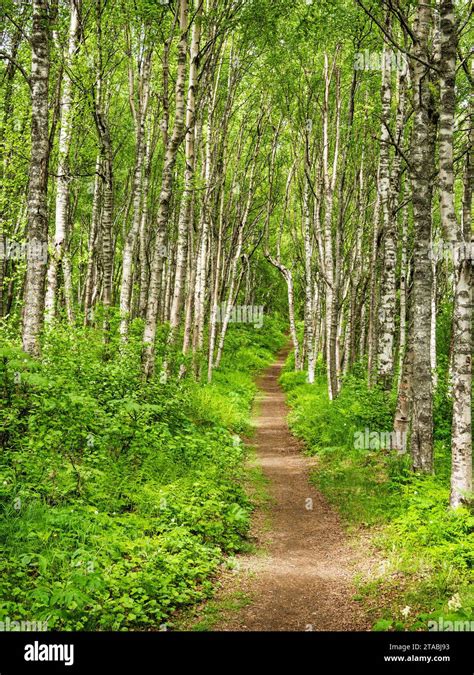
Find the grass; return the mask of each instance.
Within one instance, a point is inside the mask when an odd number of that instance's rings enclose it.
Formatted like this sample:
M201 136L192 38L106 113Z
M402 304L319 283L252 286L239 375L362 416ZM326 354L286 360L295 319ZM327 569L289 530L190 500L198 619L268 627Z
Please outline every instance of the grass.
M207 632L215 630L218 626L245 607L251 603L251 597L242 591L237 590L222 598L215 598L211 599L199 608L198 620L196 622L196 610L189 611L186 616L181 617L178 630L189 630L195 632Z

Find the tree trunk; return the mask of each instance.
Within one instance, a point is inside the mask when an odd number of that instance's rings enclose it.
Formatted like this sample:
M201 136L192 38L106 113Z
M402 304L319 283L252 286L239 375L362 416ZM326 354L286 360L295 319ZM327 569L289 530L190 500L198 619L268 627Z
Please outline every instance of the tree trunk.
M392 214L391 197L390 152L391 90L391 52L387 41L385 41L382 62L382 87L381 91L382 105L382 120L380 150L379 177L379 183L380 203L382 215L383 249L384 250L379 308L378 309L378 341L377 378L384 389L389 390L392 383L394 358L395 314L395 295L396 291L395 280L396 253L395 240L395 228L396 222ZM389 12L387 15L386 28L390 30Z
M22 329L22 344L24 351L34 356L38 356L40 352L39 340L44 315L45 281L47 265L48 227L47 202L49 146L48 127L48 98L50 61L49 54L49 45L50 33L48 4L46 0L33 0L33 13L31 37L32 65L30 80L31 90L31 154L28 189L27 265L24 298Z
M329 400L334 399L338 394L336 352L337 328L337 295L335 263L335 258L333 250L332 219L334 190L337 176L339 141L340 103L340 98L338 94L336 120L336 135L331 174L329 167L329 105L331 81L335 63L330 70L328 57L325 53L324 60L324 67L325 89L323 109L323 179L325 199L324 240L324 258L326 289L325 303L326 307L326 357Z
M62 267L67 315L69 323L73 323L74 317L70 264L64 264L64 258L67 254L66 250L69 226L68 225L70 173L69 158L72 134L72 109L73 99L71 78L69 74L74 56L77 50L79 25L80 0L70 0L70 19L68 48L65 62L60 105L60 126L58 152L58 173L56 191L55 220L54 250L50 258L47 279L47 289L45 303L45 321L50 322L56 317L56 299L58 279L58 269Z
M315 366L314 341L314 321L313 298L312 257L312 251L311 230L310 225L311 221L309 197L309 186L305 170L305 175L304 179L305 183L303 201L303 227L304 249L304 271L305 287L304 296L305 300L304 307L304 330L305 350L307 358L307 380L309 384L314 384ZM308 157L305 161L309 162Z
M186 112L185 164L183 193L181 201L178 223L178 236L176 250L176 261L174 285L170 313L170 331L168 339L169 345L174 342L175 334L179 324L182 300L182 292L186 262L186 249L190 224L190 216L194 186L195 158L195 104L199 58L199 51L201 32L201 17L203 3L199 0L194 0L196 16L193 26L190 50L190 62Z
M98 237L98 229L100 217L101 185L101 158L99 153L96 162L96 167L94 181L91 221L88 244L88 253L86 275L84 287L84 326L91 325L93 307L92 302L96 248L96 241Z
M151 65L151 50L147 50L140 68L137 87L138 91L138 100L136 108L134 103L135 93L133 66L129 63L130 100L135 126L135 164L132 185L132 224L124 245L122 267L122 274L120 294L120 325L119 330L122 342L127 342L131 307L132 284L133 262L137 239L142 221L143 201L143 167L145 155L145 129L148 106L150 73Z
M142 203L139 240L140 281L140 289L138 311L138 316L143 319L146 314L146 310L148 295L149 269L149 258L148 254L149 242L148 213L148 204L147 204L150 180L152 156L152 143L151 138L148 138L146 143L144 165L144 171L142 193Z
M157 218L155 248L150 273L149 298L147 308L143 341L142 362L143 374L146 380L152 376L154 368L154 351L158 313L158 298L163 260L163 252L162 247L168 221L173 185L174 169L178 149L184 137L185 108L184 93L186 70L187 42L187 27L188 5L187 0L180 0L178 9L179 13L179 21L180 39L178 47L178 65L175 94L176 108L173 132L167 143L163 168L160 198Z
M413 400L411 436L411 456L414 470L429 473L433 472L433 410L431 364L430 357L432 269L430 256L431 248L431 218L435 149L434 145L435 133L435 103L433 99L432 73L425 63L430 61L429 45L432 22L432 9L428 4L420 3L417 10L415 55L424 62L413 59L411 63L413 72L414 100L414 117L412 137L411 166L411 176L415 240L414 244L413 269Z
M451 448L452 458L450 505L453 509L468 502L472 496L472 336L473 303L472 290L473 282L471 216L472 202L474 130L472 124L468 133L464 181L462 221L461 227L456 217L454 199L453 138L456 103L455 87L456 67L457 31L453 0L441 0L440 7L441 47L440 138L439 150L440 158L440 171L439 175L441 220L444 236L451 244L453 250L454 276L454 298L451 373L453 403ZM470 111L472 120L473 106L471 101Z

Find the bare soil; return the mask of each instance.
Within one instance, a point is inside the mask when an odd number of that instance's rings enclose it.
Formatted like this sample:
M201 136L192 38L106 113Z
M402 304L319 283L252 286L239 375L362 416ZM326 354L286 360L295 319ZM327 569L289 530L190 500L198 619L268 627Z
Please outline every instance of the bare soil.
M266 370L257 382L260 392L256 402L255 434L250 443L256 450L256 458L268 482L269 504L255 514L252 533L258 551L239 556L237 569L225 575L218 596L225 600L237 592L249 599L231 611L223 612L210 629L220 631L282 631L369 630L370 623L361 605L354 598L354 574L367 572L366 553L350 543L336 513L309 481L309 474L316 460L303 455L301 444L291 433L286 420L287 408L284 394L278 381L289 347L280 353L276 362Z

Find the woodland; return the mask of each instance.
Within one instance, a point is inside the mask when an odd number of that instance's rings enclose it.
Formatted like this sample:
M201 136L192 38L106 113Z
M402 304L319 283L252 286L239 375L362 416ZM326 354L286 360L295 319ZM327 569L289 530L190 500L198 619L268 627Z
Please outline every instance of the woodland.
M272 488L251 438L261 376L284 354L278 381L285 394L290 430L312 462L307 481L339 517L346 538L370 541L371 573L354 581L352 592L372 631L425 630L431 620L474 622L474 515L472 511L472 375L474 110L473 106L472 3L463 0L1 0L0 65L0 620L45 622L54 630L180 630L182 613L212 601L221 579L233 568L238 578L240 555L252 555L252 524ZM210 621L197 623L196 630L214 630Z

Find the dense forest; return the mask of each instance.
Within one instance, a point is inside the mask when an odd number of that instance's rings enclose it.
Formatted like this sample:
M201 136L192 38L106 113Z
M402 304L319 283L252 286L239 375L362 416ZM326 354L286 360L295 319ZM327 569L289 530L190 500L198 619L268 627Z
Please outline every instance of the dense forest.
M428 630L431 622L474 622L474 517L472 513L473 100L472 3L458 0L2 0L0 58L0 440L2 457L0 471L0 621L41 622L52 630L105 630L220 629L225 605L227 625L242 631L253 627L240 613L259 596L291 592L300 613L290 620L275 604L260 612L258 629ZM253 583L247 580L236 598L235 586L255 553L255 521L265 512L283 540L302 528L297 520L279 521L266 433L276 433L289 405L288 424L271 446L281 462L289 438L297 439L307 478L297 485L289 462L280 498L300 500L309 566L324 554L324 537L312 546L311 532L334 529L362 563L336 591L357 605L357 618L335 619L321 597L336 592L330 583L308 599L308 616L302 598L311 596L311 572L304 587L285 575L286 557ZM257 437L251 437L259 407L263 410Z

